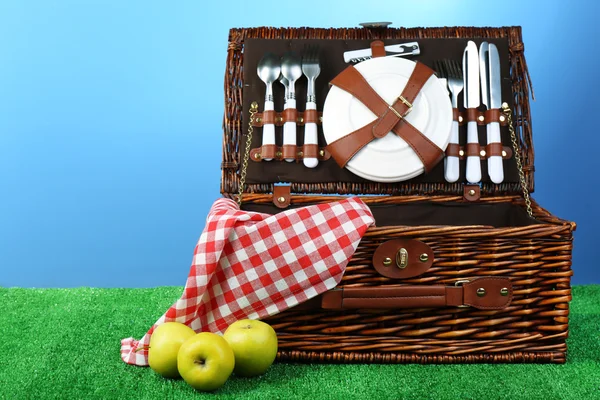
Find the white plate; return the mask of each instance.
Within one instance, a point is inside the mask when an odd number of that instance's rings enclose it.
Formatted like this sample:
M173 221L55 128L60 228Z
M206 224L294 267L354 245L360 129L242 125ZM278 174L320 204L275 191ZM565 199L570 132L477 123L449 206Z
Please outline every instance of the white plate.
M392 132L381 138L375 139L358 152L347 164L346 168L353 173L366 179L379 182L396 182L410 179L424 172L424 166L420 159L410 146L401 138ZM452 118L452 108L448 93L434 74L427 81L413 103L413 111L406 116L406 120L427 137L441 149L445 150L449 142ZM325 99L322 125L326 142L330 143L368 124L378 117L365 106L347 92L333 85ZM412 61L395 57L383 57L372 59L359 63L355 67L372 87L388 104L392 104L405 87L416 64Z

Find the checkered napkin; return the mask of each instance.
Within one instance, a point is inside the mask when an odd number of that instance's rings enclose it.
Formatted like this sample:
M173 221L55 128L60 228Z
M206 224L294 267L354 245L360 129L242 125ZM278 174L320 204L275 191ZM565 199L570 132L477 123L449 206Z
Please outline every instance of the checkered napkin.
M232 323L241 319L259 319L275 314L305 301L336 286L341 279L347 265L366 229L374 223L374 219L367 205L358 198L354 197L340 201L287 210L275 215L241 211L237 203L229 199L220 199L215 202L209 213L206 226L195 248L193 261L183 294L150 329L141 340L126 338L121 341L121 357L125 363L143 366L148 365L147 348L153 330L162 323L173 321L184 323L197 332L206 331L221 333Z

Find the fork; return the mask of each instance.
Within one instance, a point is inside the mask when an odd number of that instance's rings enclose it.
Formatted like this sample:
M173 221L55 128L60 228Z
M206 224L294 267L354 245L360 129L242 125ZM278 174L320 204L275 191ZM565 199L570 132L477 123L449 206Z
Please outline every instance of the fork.
M435 68L443 77L447 78L447 84L452 96L452 107L457 109L458 103L458 94L463 90L464 86L462 75L461 66L459 62L455 60L445 59L436 63ZM458 157L452 156L447 156L445 163L445 179L449 182L456 182L459 177L459 161ZM454 144L459 144L459 138L458 121L452 121L450 140L449 143Z
M305 50L302 61L302 72L307 78L308 82L307 89L306 106L305 110L316 110L315 82L320 73L319 56L319 50L318 46L308 46ZM309 122L305 124L305 131L304 144L318 144L317 125L315 122ZM314 157L305 157L303 160L304 165L309 168L315 168L318 164L318 159Z

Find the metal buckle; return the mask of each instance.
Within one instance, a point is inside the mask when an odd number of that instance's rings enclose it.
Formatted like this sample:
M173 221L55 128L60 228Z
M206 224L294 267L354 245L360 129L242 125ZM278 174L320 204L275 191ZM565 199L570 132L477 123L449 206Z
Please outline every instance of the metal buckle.
M402 119L406 116L412 111L413 105L401 95L397 97L402 103L408 107L408 108L404 114L402 116L392 105L388 105L388 107L398 118Z
M459 280L455 282L455 286L458 287L464 286L463 285L463 284L471 282L468 280ZM467 305L459 305L456 307L461 308L468 308L471 306Z

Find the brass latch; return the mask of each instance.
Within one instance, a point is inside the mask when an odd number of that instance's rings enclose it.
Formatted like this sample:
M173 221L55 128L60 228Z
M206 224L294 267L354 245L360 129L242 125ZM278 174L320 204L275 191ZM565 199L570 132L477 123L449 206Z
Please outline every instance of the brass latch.
M399 268L402 269L406 268L408 265L408 251L404 248L400 248L402 249L399 249L396 255L396 263Z

